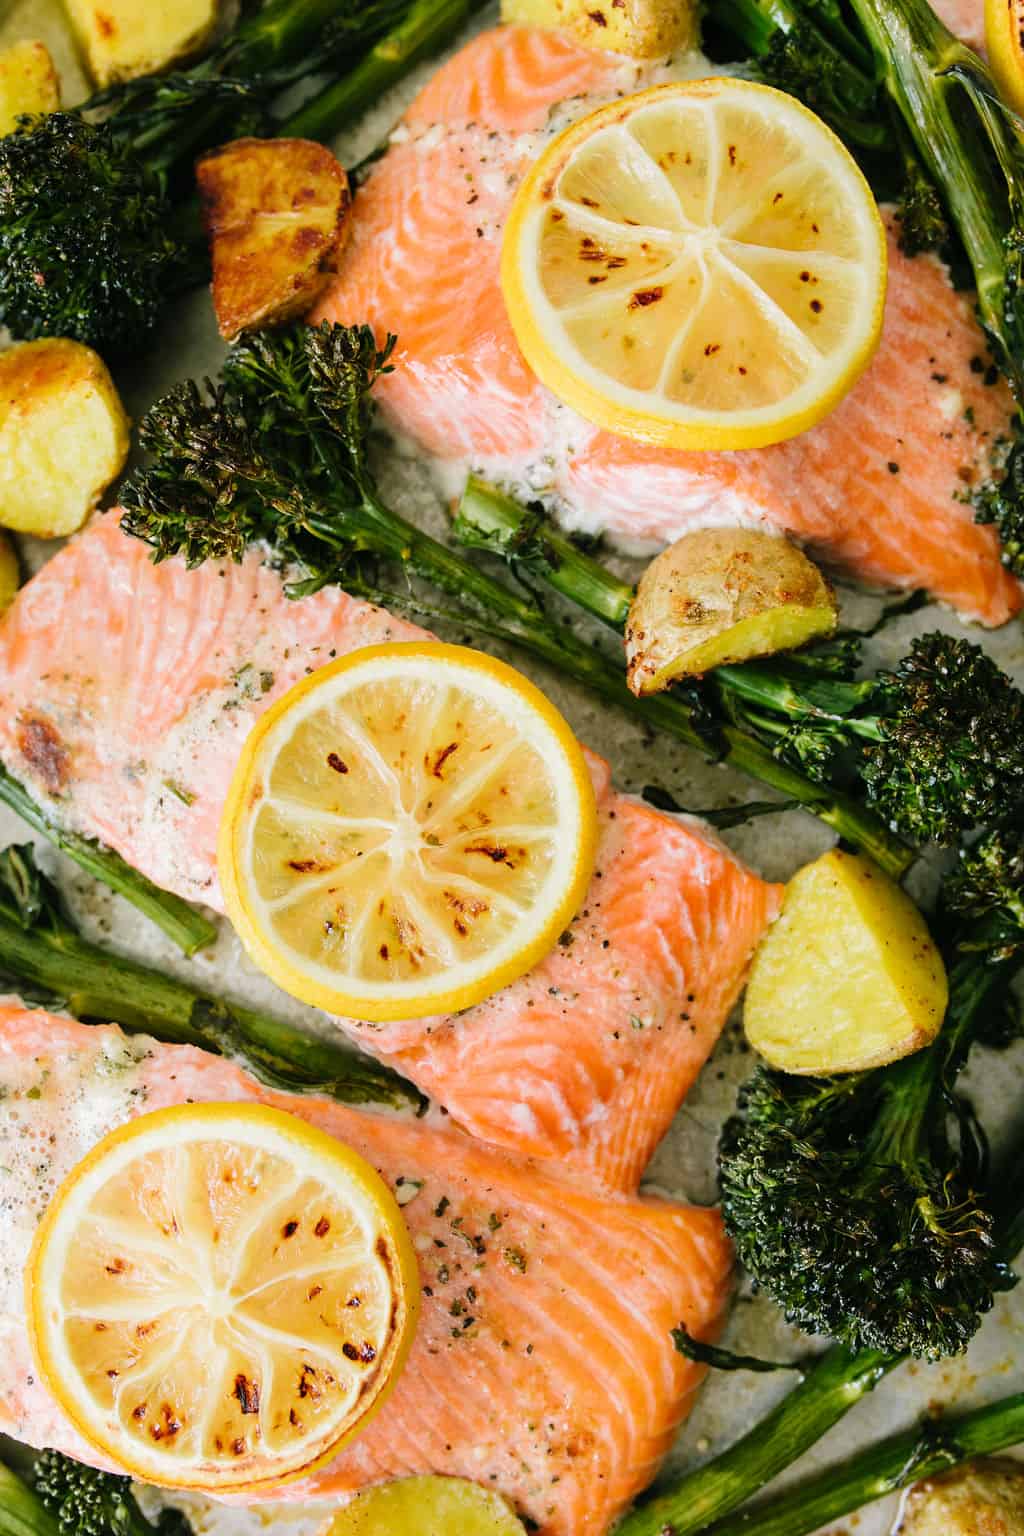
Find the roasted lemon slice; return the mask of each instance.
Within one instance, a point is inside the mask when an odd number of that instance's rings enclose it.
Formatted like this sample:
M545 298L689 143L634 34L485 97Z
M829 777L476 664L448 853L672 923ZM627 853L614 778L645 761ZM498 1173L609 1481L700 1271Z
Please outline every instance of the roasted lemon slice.
M498 1493L461 1478L423 1475L376 1485L361 1493L328 1520L318 1536L474 1536L524 1536L524 1527Z
M774 443L810 428L838 403L870 360L881 331L886 281L886 237L873 196L853 158L824 123L792 97L761 84L725 78L663 85L603 106L553 140L520 184L505 230L501 282L515 335L530 366L553 393L589 420L620 435L680 449L737 449Z
M51 1203L37 1233L25 1280L35 1362L55 1399L94 1449L134 1476L154 1483L217 1493L254 1490L302 1475L332 1455L366 1423L398 1376L413 1338L419 1298L417 1265L400 1211L382 1179L355 1152L296 1117L253 1104L188 1104L137 1118L110 1134L70 1173Z
M224 810L218 868L229 914L252 958L287 992L331 1012L371 1020L406 1018L467 1008L523 974L552 947L582 902L594 866L596 807L585 760L566 722L532 684L509 666L468 648L429 642L366 647L310 675L288 693L261 719L244 748Z
M985 36L990 65L1000 91L1008 104L1018 113L1024 112L1024 0L985 0Z

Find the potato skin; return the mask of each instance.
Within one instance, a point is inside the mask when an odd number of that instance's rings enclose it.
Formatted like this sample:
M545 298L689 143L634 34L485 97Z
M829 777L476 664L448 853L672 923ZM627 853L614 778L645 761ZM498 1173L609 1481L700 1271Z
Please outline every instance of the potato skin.
M41 41L19 41L0 53L0 135L6 135L15 129L18 117L24 114L39 115L56 111L60 105L60 87L57 72L48 50Z
M337 258L349 234L350 190L346 173L331 153L319 144L299 139L262 140L251 138L237 140L204 156L197 165L197 178L213 268L212 293L220 334L231 341L244 331L281 324L304 314L320 295L335 270Z
M787 539L760 531L737 528L704 528L684 535L650 563L639 581L625 631L629 687L638 695L661 691L676 677L699 675L713 667L791 648L835 631L838 613L832 588L817 567Z
M209 40L219 21L220 0L63 0L82 56L92 77L101 86L147 74L159 72L195 54Z
M744 1028L750 1044L772 1067L792 1074L820 1076L857 1071L887 1064L930 1044L941 1027L949 997L945 967L921 914L900 887L867 859L834 848L796 873L787 886L780 916L765 935L754 958L744 1004Z
M11 540L0 534L0 616L12 605L21 584L21 571L18 556Z
M657 58L695 46L697 41L697 9L682 0L594 0L502 0L502 21L568 31L577 42L591 48L615 52L638 58Z
M917 1484L907 1494L893 1536L1024 1536L1024 1463L1005 1460L979 1460Z
M46 538L68 535L80 527L123 467L130 444L130 424L105 363L92 349L71 340L49 338L16 345L0 353L0 526Z

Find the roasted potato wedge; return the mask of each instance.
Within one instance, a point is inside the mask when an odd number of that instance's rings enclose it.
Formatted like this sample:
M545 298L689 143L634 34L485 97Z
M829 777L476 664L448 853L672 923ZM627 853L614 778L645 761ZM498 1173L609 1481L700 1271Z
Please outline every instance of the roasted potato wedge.
M919 1482L908 1492L893 1536L1024 1536L1024 1464L1008 1460L978 1460L939 1476Z
M246 330L282 324L307 312L326 286L349 231L347 216L352 200L345 170L322 145L299 139L246 139L237 140L201 158L196 171L212 262L214 306L221 335L230 341Z
M945 967L921 914L900 887L866 859L834 849L797 872L787 885L781 915L765 936L755 956L744 1004L744 1026L749 1042L771 1066L793 1074L828 1075L885 1065L930 1044L941 1027L949 995Z
M60 104L59 79L51 56L43 43L36 41L21 41L0 52L0 135L9 134L16 127L19 116L26 114L39 115L56 111Z
M492 1490L461 1478L425 1475L405 1478L373 1486L361 1493L329 1519L318 1536L523 1536L524 1528L503 1498Z
M638 696L660 691L677 677L700 675L718 666L787 650L832 633L837 625L837 609L832 589L818 568L787 539L762 532L736 528L705 528L686 534L655 558L641 576L625 630L629 686Z
M6 611L10 606L18 592L21 581L20 563L15 549L10 539L0 534L0 614Z
M506 22L565 30L584 46L616 52L638 58L658 58L697 45L697 8L686 0L599 0L547 0L502 0L501 17Z
M210 38L219 21L220 0L63 0L80 51L93 78L100 86L163 70L197 53Z
M123 466L129 449L130 424L107 368L97 354L77 341L45 339L16 345L0 353L0 526L42 537L66 536L80 527Z

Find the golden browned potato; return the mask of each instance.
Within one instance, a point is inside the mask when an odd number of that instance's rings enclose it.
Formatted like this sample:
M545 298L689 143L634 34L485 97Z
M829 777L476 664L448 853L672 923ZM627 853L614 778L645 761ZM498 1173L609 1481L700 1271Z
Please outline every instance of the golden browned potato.
M198 163L197 176L213 269L213 301L221 335L230 341L246 330L282 324L307 312L326 286L348 233L351 198L346 172L330 152L319 144L299 139L264 140L244 138L211 152Z
M44 114L57 110L60 104L59 79L51 57L43 42L21 41L0 52L0 135L11 133L16 126L18 117L24 114Z
M676 677L701 675L714 667L790 649L834 632L838 614L831 587L816 566L784 537L738 528L706 528L687 533L654 559L640 578L627 623L626 644L629 686L638 695L661 691Z
M6 611L14 600L20 586L20 566L17 554L10 539L0 535L0 614Z
M0 353L0 526L43 537L65 536L80 527L123 466L129 449L130 425L109 372L100 357L88 347L70 340L45 339L16 345Z
M503 1498L497 1492L461 1478L426 1475L395 1480L367 1488L328 1520L318 1536L523 1536L524 1528Z
M793 1074L828 1075L888 1064L931 1043L941 1026L949 996L945 968L921 914L901 888L867 859L835 849L799 870L787 885L781 915L765 936L755 956L744 1004L744 1026L749 1043L774 1067Z
M697 9L687 0L502 0L501 17L506 22L565 30L585 46L616 52L639 58L657 58L695 46L697 39Z
M978 1460L944 1474L918 1483L909 1491L893 1536L1024 1536L1024 1465L1008 1460Z
M91 75L100 86L160 71L197 53L210 38L219 20L220 0L63 0L79 47Z

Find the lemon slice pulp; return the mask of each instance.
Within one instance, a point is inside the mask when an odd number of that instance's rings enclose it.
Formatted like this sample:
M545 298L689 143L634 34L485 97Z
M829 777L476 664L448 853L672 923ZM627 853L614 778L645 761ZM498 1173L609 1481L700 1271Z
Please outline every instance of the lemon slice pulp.
M1024 0L985 0L985 36L990 65L1000 91L1008 104L1019 113L1024 113Z
M602 107L552 141L518 188L504 234L501 283L515 336L531 368L555 395L598 426L654 444L686 449L748 448L774 443L808 429L837 404L869 361L881 333L886 279L886 237L872 193L853 158L825 124L792 97L766 86L733 78L662 85Z
M431 1475L421 1475L379 1484L361 1492L326 1522L318 1536L437 1536L524 1536L524 1528L504 1499L494 1491L460 1478Z
M252 957L284 990L327 1011L372 1020L408 1018L469 1007L524 973L549 950L581 904L593 870L597 811L584 757L566 722L535 687L513 669L469 648L428 642L368 647L305 678L259 721L244 750L224 809L218 867L229 914Z
M214 1492L256 1489L302 1475L333 1454L366 1423L398 1376L413 1338L419 1295L415 1256L397 1204L379 1176L355 1152L292 1115L248 1103L179 1106L135 1119L104 1138L64 1181L41 1222L25 1277L35 1363L58 1404L97 1451L134 1476L160 1485Z

